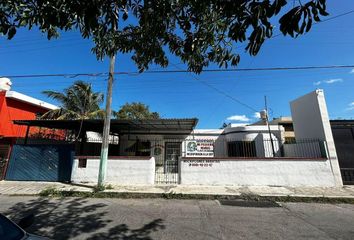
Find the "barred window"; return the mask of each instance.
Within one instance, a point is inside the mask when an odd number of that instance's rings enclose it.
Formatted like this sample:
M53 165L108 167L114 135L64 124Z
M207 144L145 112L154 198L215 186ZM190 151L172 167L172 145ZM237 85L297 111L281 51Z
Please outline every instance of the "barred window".
M228 142L228 156L231 157L255 157L257 156L256 151L255 141L233 141L232 142Z
M87 166L87 159L85 158L81 158L83 159L79 159L78 168L86 168Z

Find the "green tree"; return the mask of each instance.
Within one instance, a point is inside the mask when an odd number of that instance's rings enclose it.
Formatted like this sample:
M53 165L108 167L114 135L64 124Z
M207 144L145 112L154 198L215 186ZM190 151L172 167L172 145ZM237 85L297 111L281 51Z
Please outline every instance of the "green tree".
M159 113L157 112L150 112L149 108L150 107L140 102L133 102L131 103L127 103L122 106L119 111L114 113L115 117L118 119L130 119L134 120L141 119L159 119L160 117Z
M100 105L103 101L104 98L102 93L97 92L93 92L92 85L88 83L81 81L75 81L74 84L67 88L62 92L50 91L50 90L41 92L53 99L58 101L60 104L60 108L51 110L44 114L41 118L46 119L58 119L56 120L65 119L93 119L102 118L104 115L104 110L100 110Z
M320 21L319 17L329 15L326 11L326 0L304 0L300 1L274 0L193 0L157 0L153 1L131 0L64 0L50 1L6 0L0 2L0 32L10 39L15 35L18 28L38 26L40 30L47 34L48 39L59 36L59 30L64 31L78 29L84 38L92 38L95 44L93 51L99 59L108 56L112 56L119 52L125 53L132 52L132 59L141 71L147 69L149 64L168 65L168 60L166 54L167 49L188 65L189 70L199 73L205 67L214 62L223 68L229 65L236 65L241 60L236 47L236 43L245 42L245 49L252 55L256 55L264 42L273 35L273 25L271 19L280 13L279 28L283 34L295 37L309 31L313 23Z
M273 26L270 20L281 12L283 16L279 20L280 29L284 35L295 37L309 31L314 21L320 21L319 16L326 16L326 0L289 1L293 7L288 11L284 13L288 0L157 0L153 1L133 0L60 0L54 1L2 0L0 4L0 33L11 39L15 35L18 28L23 27L31 29L34 25L47 34L48 39L59 36L59 31L79 30L83 38L92 38L94 42L93 51L99 60L108 55L110 62L106 100L101 159L99 178L99 186L103 181L104 177L101 173L106 167L110 127L113 80L116 52L132 53L132 58L141 72L147 69L151 63L164 67L168 66L167 50L175 55L188 65L188 69L193 72L199 73L212 62L222 67L235 66L240 62L240 57L236 49L238 43L245 42L247 51L252 55L256 55L266 39L271 38L273 34ZM131 15L132 21L127 21Z

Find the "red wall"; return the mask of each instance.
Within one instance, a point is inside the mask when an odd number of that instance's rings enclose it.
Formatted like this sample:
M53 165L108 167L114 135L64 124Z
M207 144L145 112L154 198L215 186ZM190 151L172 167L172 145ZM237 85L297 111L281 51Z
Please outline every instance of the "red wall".
M44 113L48 110L39 106L35 106L18 100L5 97L6 92L2 91L0 94L0 136L5 137L24 137L26 133L26 126L22 126L13 124L12 120L32 120L36 119L36 113ZM30 129L30 133L34 133L39 132L37 128Z

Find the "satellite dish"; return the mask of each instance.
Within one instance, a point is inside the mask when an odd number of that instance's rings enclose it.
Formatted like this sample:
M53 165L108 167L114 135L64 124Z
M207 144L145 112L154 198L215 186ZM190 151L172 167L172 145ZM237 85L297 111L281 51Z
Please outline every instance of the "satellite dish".
M0 91L9 91L11 88L12 83L10 79L8 78L0 77Z

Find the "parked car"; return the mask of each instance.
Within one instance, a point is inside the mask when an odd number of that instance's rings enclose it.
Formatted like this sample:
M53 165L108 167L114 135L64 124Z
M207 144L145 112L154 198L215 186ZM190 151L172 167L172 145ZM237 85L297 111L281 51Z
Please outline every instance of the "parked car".
M12 221L6 217L4 215L0 214L0 239L3 240L44 240L49 238L47 238L27 233L24 229L28 228L29 226L33 224L34 220L34 215L30 215L22 219L16 224Z

